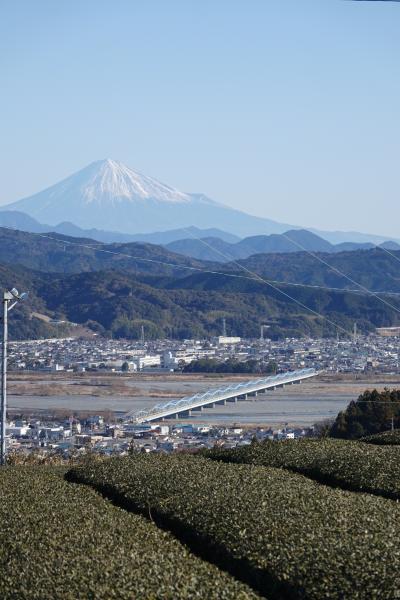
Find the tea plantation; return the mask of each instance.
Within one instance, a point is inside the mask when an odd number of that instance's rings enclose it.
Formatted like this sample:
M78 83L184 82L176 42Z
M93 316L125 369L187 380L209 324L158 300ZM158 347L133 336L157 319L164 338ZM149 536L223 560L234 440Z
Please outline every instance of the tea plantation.
M262 595L270 598L345 599L395 598L399 588L398 570L400 566L400 508L397 502L372 495L345 491L323 485L301 475L282 469L244 464L229 464L200 457L177 455L170 456L142 455L136 457L111 459L91 466L73 468L68 475L69 479L91 486L127 510L150 515L158 525L166 528L196 551L250 585Z
M250 589L216 567L199 559L169 534L157 528L154 524L140 516L129 513L114 506L88 487L72 485L63 480L62 475L43 467L13 467L0 470L0 600L59 600L165 599L196 598L251 599L257 596Z
M396 429L392 431L388 431L361 438L360 441L367 443L375 444L380 445L400 445L400 430Z
M367 444L356 441L337 440L333 439L319 440L310 440L266 441L231 450L215 449L205 452L204 456L217 460L228 462L283 468L306 475L322 483L358 492L362 491L397 500L400 499L400 446L378 447L379 441L384 434L364 439L372 443Z
M234 450L215 449L195 456L180 454L171 455L143 454L86 462L68 470L51 467L6 467L0 471L0 600L116 600L201 599L244 600L262 597L272 600L323 599L387 600L400 597L400 521L399 446L388 444L386 433L363 441L325 440L254 443Z

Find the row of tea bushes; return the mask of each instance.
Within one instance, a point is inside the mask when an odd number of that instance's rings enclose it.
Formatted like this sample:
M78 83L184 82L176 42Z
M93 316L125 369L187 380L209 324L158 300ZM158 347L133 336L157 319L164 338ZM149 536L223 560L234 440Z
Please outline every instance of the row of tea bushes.
M372 444L379 445L400 445L400 429L396 429L392 431L388 431L376 434L361 438L359 441Z
M60 474L53 473L46 467L10 467L0 471L0 600L53 600L172 599L203 598L248 599L257 597L252 590L217 568L192 555L186 548L169 534L160 530L152 523L138 515L134 515L115 507L90 488L67 483Z
M288 469L305 475L325 484L341 487L349 490L366 492L393 499L400 499L400 448L392 447L385 448L353 441L329 439L323 440L304 440L271 441L255 442L249 445L234 449L212 449L203 453L206 457L227 462L242 463L274 467Z
M74 468L66 476L72 480L90 485L126 508L149 515L160 525L170 529L178 537L190 545L207 553L209 558L251 584L261 593L274 598L386 599L393 597L399 588L398 571L400 564L400 507L392 501L365 494L357 494L323 486L303 476L281 469L223 463L195 456L181 455L164 456L153 454L111 459L101 463Z

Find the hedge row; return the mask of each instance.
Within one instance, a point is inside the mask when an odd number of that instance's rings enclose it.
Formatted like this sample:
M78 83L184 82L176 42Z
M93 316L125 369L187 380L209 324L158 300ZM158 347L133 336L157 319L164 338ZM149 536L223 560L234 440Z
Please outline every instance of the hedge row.
M242 463L274 467L288 469L305 475L323 483L349 490L366 492L393 499L400 499L400 448L390 447L385 448L352 441L330 439L324 440L310 440L265 441L230 450L214 449L204 452L206 457L227 462Z
M61 476L44 467L35 468L12 467L0 470L0 596L2 600L51 600L172 599L203 598L248 599L257 597L252 590L215 567L197 558L169 534L160 530L152 523L140 516L130 514L114 506L91 489L66 483Z
M384 432L365 437L361 438L359 441L372 444L379 445L400 445L400 429L395 429L397 430Z
M90 485L127 509L150 514L160 525L167 527L188 544L206 552L218 564L230 569L238 577L249 582L261 593L274 598L387 599L395 596L400 587L398 575L400 564L400 507L392 501L365 494L356 494L320 485L309 479L285 470L245 465L233 465L188 455L140 455L136 457L113 458L100 464L75 468L68 473L69 479Z

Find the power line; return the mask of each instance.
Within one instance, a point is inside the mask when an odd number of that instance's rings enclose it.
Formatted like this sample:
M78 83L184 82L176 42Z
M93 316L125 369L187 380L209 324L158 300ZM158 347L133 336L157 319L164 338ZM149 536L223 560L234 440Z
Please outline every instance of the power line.
M214 251L216 251L222 256L223 256L233 264L253 276L257 280L267 285L279 293L283 295L301 307L318 317L325 320L328 323L332 325L336 328L342 330L347 336L350 333L343 327L332 321L327 317L318 312L299 301L295 298L285 292L281 290L273 284L256 273L252 271L243 265L222 252L214 248L209 244L203 240L192 235L192 232L186 228L181 228L186 231L193 237L206 245Z
M398 262L400 263L400 258L391 252L386 248L381 245L374 244L374 247L385 252L393 258Z
M380 301L388 306L400 314L400 310L396 307L379 296L377 292L372 291L357 282L335 267L332 267L330 264L319 257L300 244L291 239L284 233L280 234L291 242L295 244L309 255L318 260L330 268L334 270L340 275L344 277L352 283L356 285L366 293L375 296ZM266 284L268 280L264 280L258 275L240 263L233 257L226 253L225 253L209 244L205 239L199 238L192 233L192 231L185 227L181 229L188 233L190 237L198 241L233 264L249 273L260 280L263 280ZM391 252L387 251L388 254L400 261ZM165 221L171 223L164 215Z
M389 302L380 297L379 293L374 291L370 290L347 275L337 268L331 265L320 257L289 237L283 232L281 235L289 241L297 246L312 257L318 260L326 266L345 278L353 284L357 286L366 293L373 296L386 305L400 314L400 309L399 309ZM181 228L185 231L194 239L195 239L213 251L230 261L230 263L235 265L250 273L255 277L262 279L259 275L250 270L239 262L233 257L219 249L215 248L205 240L197 237L187 228ZM400 260L391 253L387 252L397 260Z
M261 282L265 283L266 281L254 272L248 270L249 273L253 273L253 277L241 275L236 273L222 272L192 266L184 265L137 256L117 251L113 251L73 242L62 240L63 243L82 247L100 252L127 257L134 260L154 263L173 268L179 268L203 273L207 274L218 275L251 281ZM304 287L329 291L346 292L360 294L360 291L352 288L341 288L302 283L268 279L268 282L280 285L286 285L294 287ZM61 242L61 240L42 234L34 234L57 242ZM381 294L393 296L400 296L400 292L379 292ZM233 258L231 262L239 267L244 268L240 263L236 263ZM201 242L205 241L198 238L194 238ZM371 292L373 294L377 294L378 292Z
M290 282L270 280L264 278L246 267L228 255L213 247L207 241L195 237L190 230L183 228L181 229L187 232L190 236L204 244L230 261L230 263L247 272L251 276L245 276L234 273L229 273L217 271L186 265L181 265L164 261L137 256L119 251L114 251L102 248L97 245L85 244L51 236L46 234L36 233L33 235L65 245L82 248L113 255L123 256L132 260L153 263L173 268L180 268L186 270L253 281L267 285L302 308L325 321L337 329L342 331L347 335L352 335L346 329L319 312L311 308L284 291L278 288L277 285L282 285L296 287L318 289L329 291L336 291L340 293L361 293L357 290L351 289L334 288ZM373 295L378 299L383 301L377 294L365 288L365 293ZM389 303L385 303L400 314L400 310ZM19 231L13 227L4 226L4 228L14 231ZM384 295L398 295L395 293L387 293Z
M54 238L46 234L32 233L32 235L48 239L57 243L64 244L64 252L66 244L96 251L125 257L133 260L153 263L173 268L193 271L207 274L218 275L250 281L255 281L259 283L263 282L258 275L251 277L234 273L215 271L208 269L163 261L138 256L118 251L105 250L100 247ZM359 290L351 288L343 288L313 284L277 280L269 279L268 281L274 284L295 287L315 289L325 291L331 291L341 293L352 293L360 295L364 294ZM378 292L383 295L394 296L400 296L400 292ZM1 226L1 228L8 229L14 231L20 231L8 226ZM203 241L199 238L194 238L199 241ZM100 241L98 244L102 244Z
M388 306L400 314L400 309L399 309L379 296L377 292L370 290L347 275L337 268L331 265L320 257L306 248L302 245L289 237L283 232L281 235L304 251L308 254L333 270L361 289L366 293L375 296L380 301ZM205 240L194 235L192 231L187 228L183 227L182 230L187 232L189 236L198 241L216 253L225 258L237 266L251 272L235 260L235 258L215 247L210 244ZM388 250L375 244L375 248L380 248L400 263L400 259ZM164 220L169 221L166 217ZM257 275L253 273L253 275Z
M181 268L216 275L220 275L238 278L245 278L240 275L223 273L216 271L205 270L197 267L193 267L185 265L176 265L172 263L164 262L153 259L133 256L129 254L95 247L77 242L72 242L56 238L43 234L34 234L41 237L49 239L59 243L68 244L76 247L80 247L114 255L119 255L136 260L155 263L176 268ZM347 335L352 335L345 328L318 312L304 304L286 292L280 289L274 284L248 269L239 263L233 261L238 267L252 275L252 277L246 277L247 280L257 281L265 284L295 303L302 308L308 311L319 318L324 320L335 328L342 331ZM7 229L14 229L9 227Z
M288 236L284 233L281 235L311 256L326 266L334 271L341 276L345 278L353 284L356 285L365 292L374 296L379 300L400 314L400 309L399 309L390 303L380 297L377 293L370 290L361 284L359 283L336 267L332 265L326 261L318 255L310 251L297 241L293 240Z

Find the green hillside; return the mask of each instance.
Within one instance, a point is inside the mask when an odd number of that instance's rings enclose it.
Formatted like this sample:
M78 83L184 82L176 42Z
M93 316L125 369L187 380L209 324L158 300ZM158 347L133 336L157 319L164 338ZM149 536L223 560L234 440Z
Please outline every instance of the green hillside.
M258 254L238 262L248 269L268 278L303 284L320 285L341 288L358 289L356 282L370 290L400 293L400 252L391 250L390 254L380 247L375 249L328 254L318 253L317 255L323 262L304 252L300 252L289 254ZM348 276L350 280L341 275L338 271Z
M161 246L137 242L127 243L103 244L90 239L71 237L55 233L37 234L3 228L0 228L0 263L18 265L41 272L76 273L106 269L116 269L122 271L150 273L158 275L182 276L188 272L183 269L159 265L157 260L175 265L202 267L200 262L169 251Z
M0 229L0 286L30 291L29 301L17 309L10 320L11 336L15 339L59 335L61 331L31 317L32 312L54 315L66 320L91 326L95 331L116 337L138 338L143 324L147 339L162 337L182 338L211 336L220 333L222 317L226 319L229 333L246 337L258 337L260 323L268 321L270 337L277 338L287 336L333 336L351 331L356 320L360 332L370 332L376 327L400 325L400 297L384 297L384 303L373 295L312 287L316 282L324 285L348 286L348 282L311 257L295 253L288 255L258 255L245 262L246 266L275 280L299 281L299 285L276 283L272 286L256 280L249 272L239 271L237 265L226 265L218 267L173 254L159 246L140 244L98 245L101 250L87 246L87 241L59 236L63 243L33 234ZM371 251L331 254L328 258L372 288L397 285L394 276L400 276L400 263L382 251ZM178 266L164 266L165 262ZM318 314L325 316L328 320L321 319ZM206 269L204 273L193 269Z
M97 271L68 275L34 272L27 269L11 269L3 266L0 270L0 283L2 287L14 287L30 291L29 300L14 311L10 322L12 336L17 339L51 334L46 324L30 318L32 310L92 327L95 331L116 337L140 338L141 325L144 325L147 339L166 337L174 338L205 337L219 334L224 316L230 333L246 337L258 337L259 323L267 320L271 324L269 335L274 338L285 336L335 336L338 330L342 336L344 330L351 334L354 320L358 323L359 331L368 332L379 326L400 324L400 314L373 297L347 292L333 292L302 287L279 286L281 290L296 299L301 305L266 285L255 282L215 276L215 286L211 285L210 278L185 280L169 278L157 279L116 271ZM304 307L327 316L331 323L317 316ZM400 307L400 301L393 298L393 303Z
M177 338L209 336L219 334L222 316L226 318L228 330L234 334L246 337L258 336L259 323L267 317L271 325L270 335L277 337L285 335L336 335L336 327L310 313L285 296L265 285L255 283L243 291L237 291L231 279L223 285L220 277L215 290L179 289L168 286L162 288L143 283L131 275L107 271L53 278L50 285L46 282L37 288L38 295L45 299L46 307L50 310L65 314L68 320L79 323L96 322L107 332L112 332L115 337L140 337L140 325L145 321L146 337L153 338L167 336ZM375 298L343 292L314 291L307 288L283 289L287 291L302 304L329 317L333 321L350 332L356 318L360 330L369 331L376 327L400 322L400 314L382 304Z
M37 271L67 274L111 269L138 275L147 274L163 278L183 278L187 280L186 288L206 284L214 290L219 284L216 277L182 268L186 267L232 273L251 277L253 272L268 279L307 285L317 285L342 289L359 289L355 281L369 290L400 293L400 252L393 250L389 253L381 248L335 253L316 253L317 258L304 252L257 254L234 263L221 264L193 259L171 251L161 246L137 242L133 243L104 244L88 239L69 237L54 233L46 234L36 234L0 228L0 263L24 266ZM341 275L338 270L347 275L349 279Z

